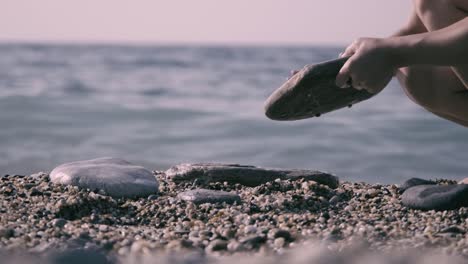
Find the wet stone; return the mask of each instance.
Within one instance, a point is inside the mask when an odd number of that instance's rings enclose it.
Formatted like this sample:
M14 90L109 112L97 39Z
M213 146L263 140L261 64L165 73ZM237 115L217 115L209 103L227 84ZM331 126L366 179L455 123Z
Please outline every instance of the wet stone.
M60 165L51 172L50 177L51 181L55 183L67 185L72 185L87 189L102 191L111 196L116 197L144 197L158 192L158 182L151 172L142 167L134 165L124 160L115 158L100 158L97 159L73 162Z
M332 188L337 188L339 183L338 177L328 173L310 170L288 170L264 168L246 165L232 164L208 163L200 163L198 164L182 164L174 166L165 172L166 177L175 182L192 181L197 180L205 183L218 182L226 182L234 184L239 184L247 186L256 186L279 179L284 180L295 180L302 179L314 181L318 183L326 185Z
M460 184L462 185L454 184L452 185L421 185L409 188L402 195L402 203L410 208L426 210L449 210L458 208L468 206L468 185Z
M195 190L191 190L183 192L178 194L178 198L187 201L192 202L196 204L209 203L222 203L224 202L228 204L232 204L236 202L238 203L242 202L240 196L234 193L229 192L212 190L202 189L197 189Z

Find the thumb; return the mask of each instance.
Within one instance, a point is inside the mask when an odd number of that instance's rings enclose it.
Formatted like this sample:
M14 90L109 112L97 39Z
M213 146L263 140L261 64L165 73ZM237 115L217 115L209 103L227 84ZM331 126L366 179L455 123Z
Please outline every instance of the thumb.
M348 85L348 81L350 78L350 74L349 70L348 63L345 63L345 64L341 69L336 77L335 83L336 85L337 86L341 88L346 88Z

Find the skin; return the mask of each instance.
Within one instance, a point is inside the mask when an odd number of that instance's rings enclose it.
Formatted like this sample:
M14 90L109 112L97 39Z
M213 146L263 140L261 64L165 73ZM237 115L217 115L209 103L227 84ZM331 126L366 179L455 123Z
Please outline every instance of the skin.
M407 25L392 36L387 38L361 38L353 42L340 56L345 57L350 57L336 78L336 84L340 87L346 87L346 83L351 79L354 89L364 89L372 93L377 93L383 90L395 75L398 79L402 87L410 99L437 115L444 118L468 127L468 0L414 0L414 11Z

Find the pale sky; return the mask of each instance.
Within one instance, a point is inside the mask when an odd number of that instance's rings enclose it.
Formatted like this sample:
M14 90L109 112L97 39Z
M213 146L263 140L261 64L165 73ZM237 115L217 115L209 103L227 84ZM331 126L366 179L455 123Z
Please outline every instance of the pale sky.
M367 36L383 37L396 31L398 27L405 23L411 9L411 0L183 0L0 0L0 42L10 41L45 42L103 42L138 43L208 43L245 44L346 44L358 37Z

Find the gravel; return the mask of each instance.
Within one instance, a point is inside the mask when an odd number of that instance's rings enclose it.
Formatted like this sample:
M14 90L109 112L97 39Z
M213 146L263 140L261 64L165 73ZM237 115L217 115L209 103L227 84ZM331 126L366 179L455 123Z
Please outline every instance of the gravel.
M395 253L410 249L414 252L424 252L457 258L468 258L468 208L443 211L421 211L402 206L398 186L343 182L334 189L316 182L303 179L293 180L276 180L251 187L223 182L173 182L162 173L154 172L159 184L159 194L143 198L117 198L72 186L53 184L46 173L33 176L7 175L0 178L0 249L13 257L17 253L43 256L79 250L86 250L104 255L107 260L131 262L135 256L143 259L158 256L164 264L172 252L185 252L184 258L196 255L200 263L211 257L224 258L228 261L230 256L286 256L294 250L301 250L308 254L312 250L303 248L311 243L325 247L318 255L345 256L347 252L356 253L349 249L362 248L370 254L377 252L389 258ZM230 204L224 203L209 203L197 204L176 198L179 193L200 188L239 194L242 202ZM337 261L328 263L346 263Z

